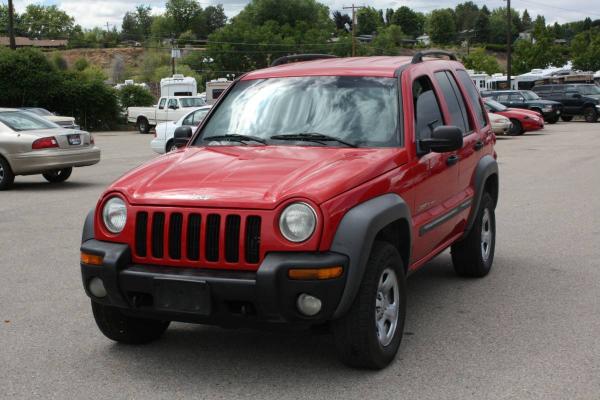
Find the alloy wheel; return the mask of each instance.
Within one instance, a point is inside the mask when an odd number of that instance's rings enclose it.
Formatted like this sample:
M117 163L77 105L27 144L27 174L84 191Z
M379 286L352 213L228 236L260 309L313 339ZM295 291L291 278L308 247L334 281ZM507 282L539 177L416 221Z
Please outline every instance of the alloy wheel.
M493 234L490 213L489 209L486 208L483 213L481 227L481 253L483 261L487 262L490 256L492 246L493 238Z
M384 347L389 345L393 339L398 325L399 307L399 289L398 280L395 271L391 268L386 268L382 273L380 277L376 295L375 314L375 318L377 337L380 345Z

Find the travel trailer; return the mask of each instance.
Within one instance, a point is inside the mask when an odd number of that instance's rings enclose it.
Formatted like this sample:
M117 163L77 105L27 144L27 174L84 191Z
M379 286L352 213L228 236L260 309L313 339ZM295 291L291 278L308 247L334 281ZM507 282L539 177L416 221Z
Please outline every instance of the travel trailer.
M197 83L195 78L191 77L186 77L181 74L176 74L171 77L161 79L160 86L161 90L160 97L177 96L197 96Z

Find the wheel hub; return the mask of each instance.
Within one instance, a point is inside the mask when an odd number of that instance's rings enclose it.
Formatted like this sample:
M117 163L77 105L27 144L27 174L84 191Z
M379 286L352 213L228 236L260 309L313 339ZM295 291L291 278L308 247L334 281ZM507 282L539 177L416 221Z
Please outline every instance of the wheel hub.
M491 248L493 239L493 235L491 223L490 212L486 207L483 214L481 226L481 254L484 261L488 260L491 252Z
M399 293L397 276L393 269L387 267L382 273L380 277L376 295L375 314L376 331L379 342L382 346L386 346L390 344L394 337L397 327L399 311Z

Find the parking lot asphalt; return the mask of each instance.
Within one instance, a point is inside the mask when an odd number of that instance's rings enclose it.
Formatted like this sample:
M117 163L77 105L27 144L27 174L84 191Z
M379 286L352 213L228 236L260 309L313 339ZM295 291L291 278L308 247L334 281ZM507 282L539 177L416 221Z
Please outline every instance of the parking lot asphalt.
M70 180L62 185L48 185L41 176L17 177L14 190L0 193L0 398L82 399L87 398L176 399L180 398L225 399L248 398L273 399L301 398L349 399L600 399L600 125L577 122L549 125L543 132L497 139L502 187L497 216L496 257L491 275L479 281L455 277L447 251L408 279L408 313L405 334L396 362L381 372L350 370L336 360L332 336L307 332L274 332L235 330L175 323L157 343L136 347L114 344L96 329L88 300L82 289L78 263L81 228L85 217L107 185L128 170L154 156L149 147L151 136L123 131L95 135L104 157L99 165L75 170Z

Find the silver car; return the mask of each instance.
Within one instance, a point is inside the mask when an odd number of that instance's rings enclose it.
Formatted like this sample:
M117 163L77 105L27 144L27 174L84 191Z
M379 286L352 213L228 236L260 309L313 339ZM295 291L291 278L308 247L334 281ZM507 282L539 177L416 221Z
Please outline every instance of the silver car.
M42 174L46 180L52 183L65 182L70 176L73 168L97 164L100 160L100 149L95 146L92 135L84 131L63 128L56 124L32 113L23 110L0 108L0 190L5 190L11 187L16 175L27 175Z

